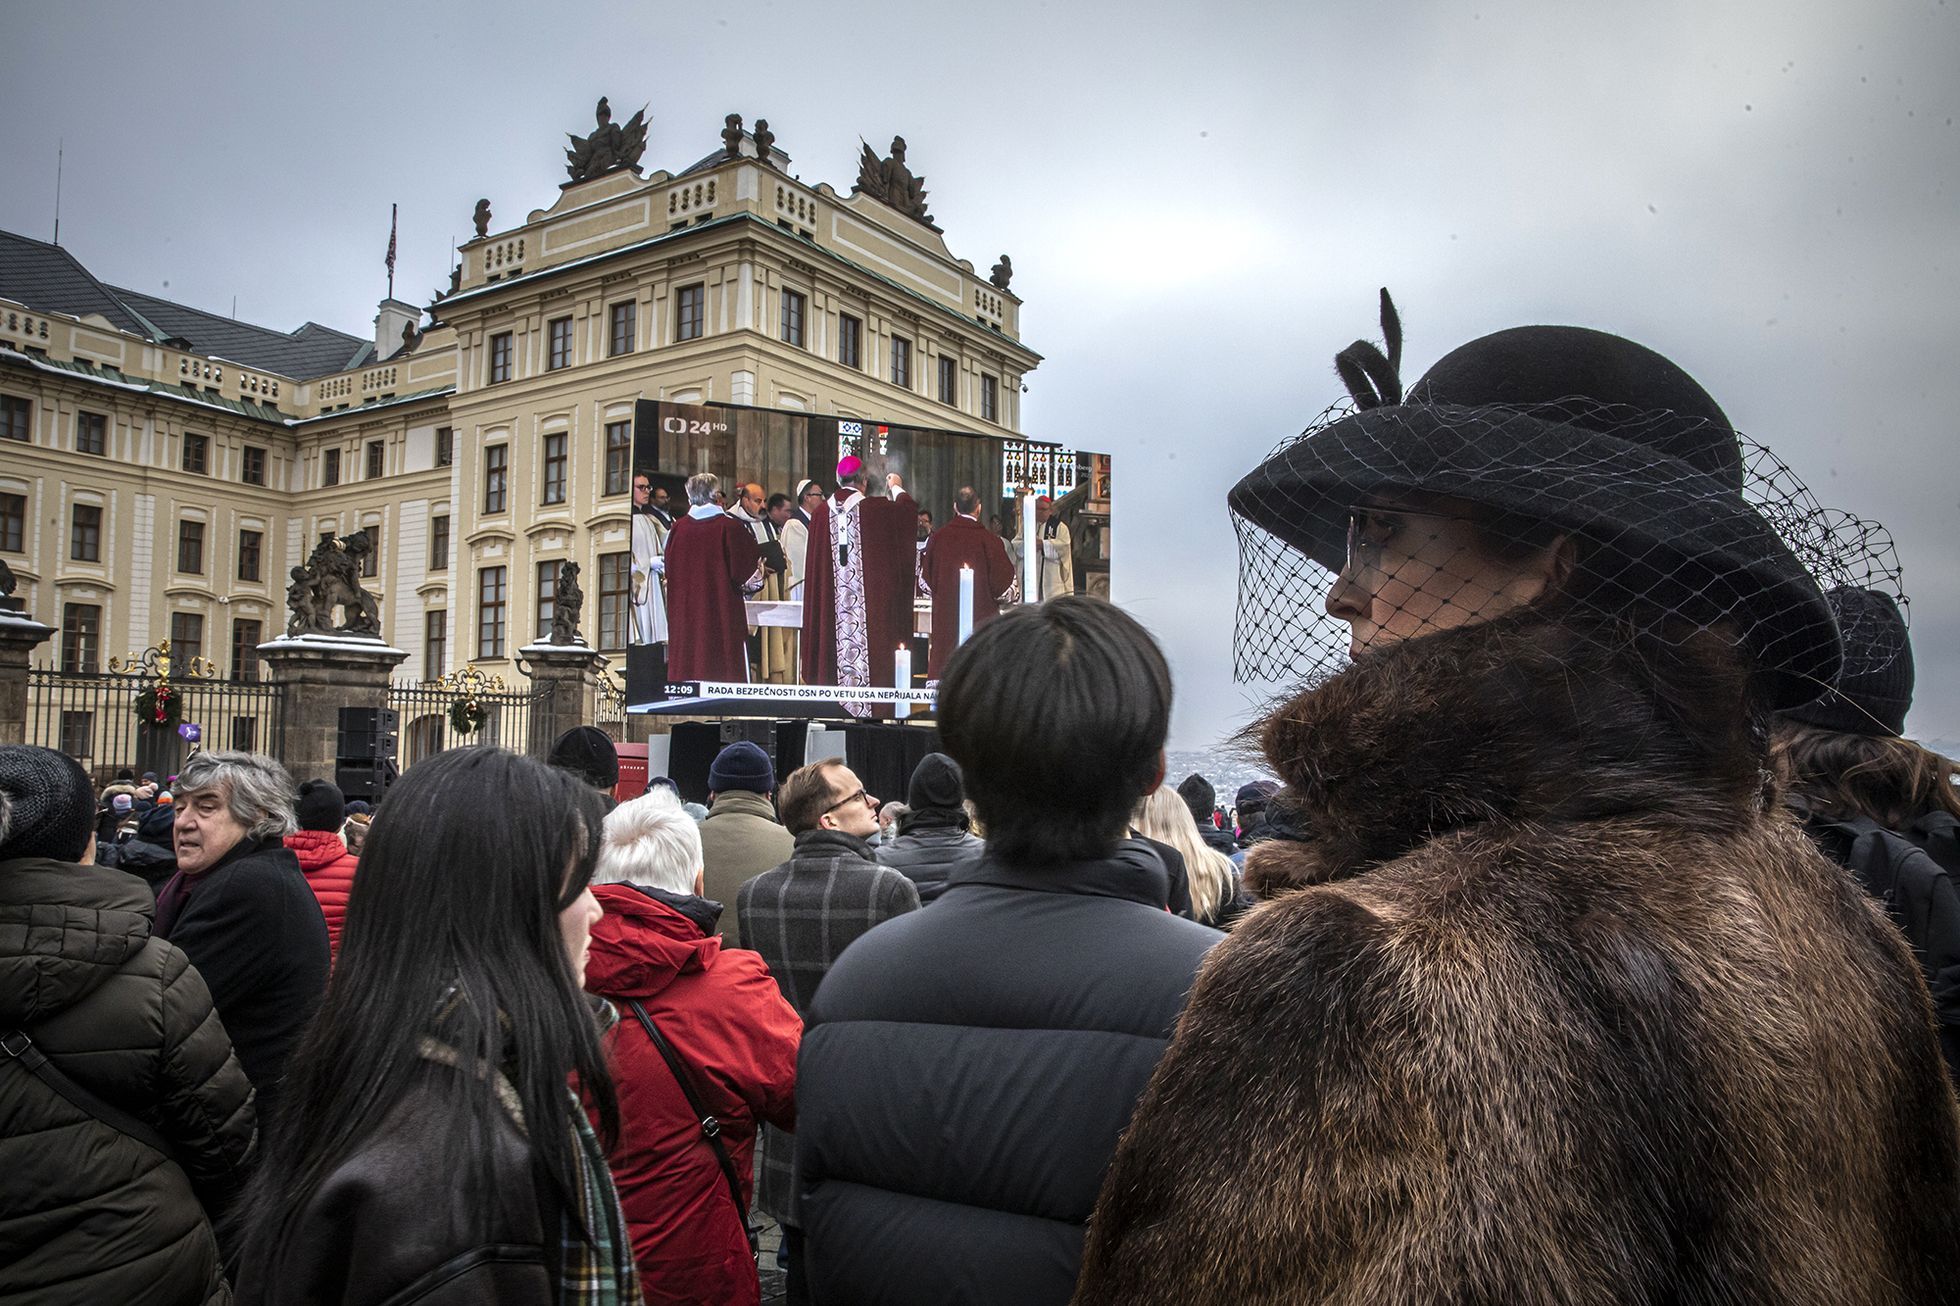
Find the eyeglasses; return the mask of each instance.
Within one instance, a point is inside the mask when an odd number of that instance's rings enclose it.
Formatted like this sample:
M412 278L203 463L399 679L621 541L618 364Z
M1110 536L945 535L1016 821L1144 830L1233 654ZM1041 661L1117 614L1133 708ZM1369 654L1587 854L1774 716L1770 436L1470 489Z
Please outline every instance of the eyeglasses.
M877 799L864 788L860 788L857 792L835 803L825 810L825 815L842 807L861 801L866 805L874 809L879 805Z
M1385 545L1395 538L1405 524L1403 518L1414 517L1437 521L1481 521L1482 517L1464 514L1444 514L1415 509L1386 508L1356 505L1347 509L1345 570L1377 567Z

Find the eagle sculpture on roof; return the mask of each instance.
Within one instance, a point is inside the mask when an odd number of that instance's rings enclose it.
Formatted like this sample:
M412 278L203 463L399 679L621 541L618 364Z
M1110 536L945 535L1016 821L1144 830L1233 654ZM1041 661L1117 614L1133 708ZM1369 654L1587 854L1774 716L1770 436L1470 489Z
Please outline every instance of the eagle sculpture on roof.
M600 97L596 109L597 127L587 138L567 133L572 144L566 151L568 172L572 182L585 181L622 168L636 168L646 146L645 106L623 126L613 123L608 98Z

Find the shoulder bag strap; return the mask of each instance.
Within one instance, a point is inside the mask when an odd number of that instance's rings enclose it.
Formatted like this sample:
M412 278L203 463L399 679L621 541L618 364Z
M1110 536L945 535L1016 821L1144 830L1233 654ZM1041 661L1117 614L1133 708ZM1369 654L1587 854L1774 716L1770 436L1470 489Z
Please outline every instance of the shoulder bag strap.
M134 1116L104 1101L71 1079L52 1063L23 1030L16 1028L0 1032L0 1053L17 1062L61 1097L88 1115L163 1155L166 1159L175 1160L173 1150L160 1133Z
M707 1110L697 1094L690 1076L675 1050L656 1026L640 1001L629 998L628 1005L667 1065L699 1123L702 1135L713 1151L724 1175L731 1198L753 1251L757 1241L757 1231L750 1226L736 1170L721 1138L721 1127L717 1118Z

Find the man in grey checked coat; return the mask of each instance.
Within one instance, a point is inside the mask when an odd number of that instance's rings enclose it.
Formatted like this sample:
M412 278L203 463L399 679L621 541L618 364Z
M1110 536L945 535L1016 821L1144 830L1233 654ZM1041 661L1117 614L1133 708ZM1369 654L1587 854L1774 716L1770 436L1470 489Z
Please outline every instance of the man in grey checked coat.
M866 840L878 831L877 800L841 760L827 759L796 770L783 782L777 800L782 823L795 840L790 860L741 884L735 910L742 925L743 945L762 955L785 999L803 1016L822 979L845 948L876 925L921 906L917 889L903 873L880 865ZM755 1205L785 1226L785 1239L793 1249L796 1241L790 1223L792 1137L765 1126Z

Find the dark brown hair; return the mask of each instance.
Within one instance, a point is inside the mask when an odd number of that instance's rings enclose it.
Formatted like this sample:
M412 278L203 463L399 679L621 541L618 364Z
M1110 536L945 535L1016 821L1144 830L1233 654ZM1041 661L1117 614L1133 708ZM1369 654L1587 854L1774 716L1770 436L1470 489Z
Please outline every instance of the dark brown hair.
M1806 800L1824 815L1867 818L1890 829L1901 829L1928 812L1944 812L1960 820L1960 792L1955 788L1956 764L1951 760L1902 737L1879 737L1834 731L1778 717L1770 749L1777 778L1787 791Z
M817 828L824 813L837 805L838 797L831 773L845 764L837 758L826 758L797 769L784 780L778 793L779 816L785 828L793 835Z

